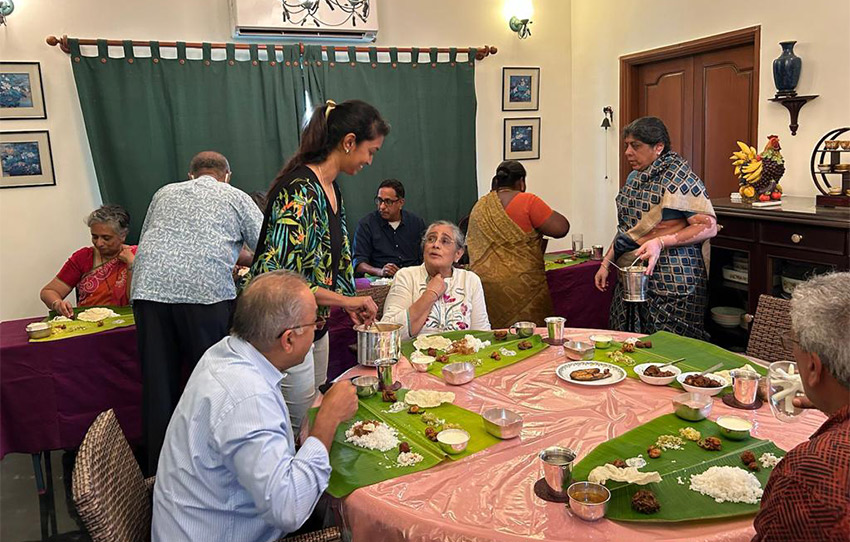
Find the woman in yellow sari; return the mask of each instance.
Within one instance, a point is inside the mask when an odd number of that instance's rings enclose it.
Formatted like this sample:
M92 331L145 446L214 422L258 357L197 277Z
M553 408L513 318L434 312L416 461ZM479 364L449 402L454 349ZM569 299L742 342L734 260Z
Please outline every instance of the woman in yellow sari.
M500 164L493 179L493 190L479 200L472 209L469 220L467 243L471 268L481 278L492 328L505 328L518 321L533 321L542 327L545 317L552 315L552 304L546 280L541 240L543 235L558 238L564 237L569 232L569 223L565 217L547 205L542 199L526 191L526 170L519 162L510 160Z

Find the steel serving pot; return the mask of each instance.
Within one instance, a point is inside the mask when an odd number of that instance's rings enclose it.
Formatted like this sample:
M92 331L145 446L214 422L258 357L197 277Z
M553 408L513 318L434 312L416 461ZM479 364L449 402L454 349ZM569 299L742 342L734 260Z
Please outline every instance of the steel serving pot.
M360 365L374 367L383 365L394 364L401 356L401 348L402 324L374 323L368 327L360 325L354 328L357 332L357 360Z

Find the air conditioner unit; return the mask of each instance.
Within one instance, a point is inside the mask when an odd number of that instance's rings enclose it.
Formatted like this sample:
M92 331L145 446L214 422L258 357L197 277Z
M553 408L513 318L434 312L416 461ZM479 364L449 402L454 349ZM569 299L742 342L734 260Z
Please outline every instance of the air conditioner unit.
M231 18L234 30L233 37L265 40L274 39L309 42L375 42L378 29L377 0L229 0Z

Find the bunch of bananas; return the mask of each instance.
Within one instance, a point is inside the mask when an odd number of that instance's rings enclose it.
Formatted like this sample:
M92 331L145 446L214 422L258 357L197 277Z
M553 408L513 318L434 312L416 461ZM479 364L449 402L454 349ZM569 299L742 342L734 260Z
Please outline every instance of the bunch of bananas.
M756 184L761 178L763 170L763 163L761 157L757 152L755 148L747 145L741 141L737 141L740 150L734 152L729 158L733 161L734 171L735 175L750 184Z

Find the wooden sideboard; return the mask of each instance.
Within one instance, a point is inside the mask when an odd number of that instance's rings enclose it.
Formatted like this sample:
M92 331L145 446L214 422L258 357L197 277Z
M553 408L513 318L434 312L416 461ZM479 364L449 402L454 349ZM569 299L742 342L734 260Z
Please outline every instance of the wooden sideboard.
M753 316L760 294L789 298L788 288L794 286L792 281L832 270L850 271L850 209L815 207L815 197L784 197L781 207L753 208L750 204L734 203L728 198L712 199L718 222L718 235L710 241L712 249L709 276L709 308L717 306L730 306L742 308ZM706 325L714 343L739 351L745 349L748 333L744 328L724 328L713 322L709 311L706 315ZM737 273L732 274L728 271L737 265ZM724 278L724 267L728 269Z

